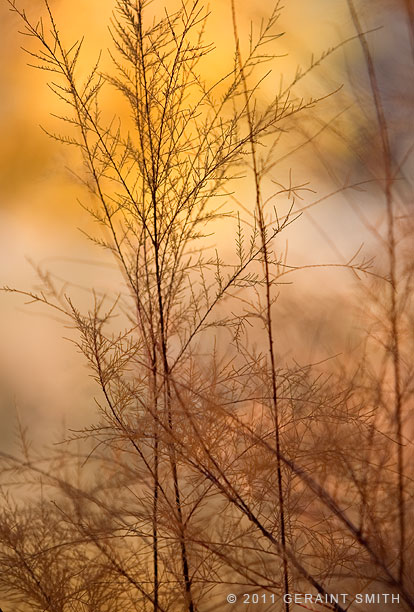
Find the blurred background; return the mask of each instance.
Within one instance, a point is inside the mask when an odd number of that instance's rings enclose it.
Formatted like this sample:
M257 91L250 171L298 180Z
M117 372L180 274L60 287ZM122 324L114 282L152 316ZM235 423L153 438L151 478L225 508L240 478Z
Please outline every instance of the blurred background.
M374 257L380 267L382 252L371 228L383 229L384 211L382 188L384 173L366 67L358 40L348 40L356 35L346 0L290 0L282 11L278 28L285 34L276 43L280 57L259 93L265 100L282 79L286 84L293 78L299 65L305 71L313 61L318 64L296 87L297 96L318 98L333 94L290 123L277 148L272 177L281 186L306 185L295 205L297 209L311 205L283 234L275 248L279 254L287 249L290 265L344 264L363 246L358 259ZM120 281L116 265L78 230L91 230L93 223L78 201L88 204L89 196L71 172L82 167L77 153L50 139L39 127L59 131L59 125L50 113L60 113L60 106L47 85L47 75L27 67L28 57L20 48L30 43L18 33L22 23L4 2L0 6L0 284L31 291L37 285L35 266L48 270L55 279L67 283L67 291L82 305L91 287L102 293L111 293ZM50 441L58 435L63 423L74 429L90 422L94 415L93 386L83 359L65 336L71 335L60 319L38 305L27 306L21 295L0 293L0 445L7 448L13 443L17 414L30 429L32 438ZM337 267L309 269L286 276L277 304L277 350L282 359L299 359L304 364L353 350L358 342L358 314L355 306L359 283L354 274ZM390 134L392 152L399 175L397 191L401 203L409 209L412 204L412 161L414 90L413 65L413 15L410 0L381 0L356 3L361 23L367 34L375 62ZM86 73L103 49L103 67L109 67L107 48L110 44L108 26L115 3L108 0L62 2L55 0L51 5L68 46L85 34L82 64ZM223 0L210 4L211 13L206 39L216 45L206 62L206 78L215 79L219 71L231 66L233 49L230 3ZM237 17L243 44L247 44L251 21L258 24L265 15L252 0L237 0ZM222 259L230 255L226 227L215 237ZM29 17L45 14L41 0L28 0L23 3ZM172 10L174 2L157 0L151 6L155 15L166 5ZM116 109L116 97L104 99L108 109ZM235 194L249 206L243 191ZM227 209L235 208L230 200Z

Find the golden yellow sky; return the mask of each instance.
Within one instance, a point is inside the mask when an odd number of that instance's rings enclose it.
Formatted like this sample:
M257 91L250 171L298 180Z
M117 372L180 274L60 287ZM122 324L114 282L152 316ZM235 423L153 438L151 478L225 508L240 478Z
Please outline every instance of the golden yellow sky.
M0 122L2 133L0 148L0 179L1 207L7 209L24 206L28 189L31 195L30 209L38 198L37 186L41 192L44 202L38 206L47 206L50 220L71 210L74 199L72 193L63 201L62 206L57 206L53 194L55 189L60 190L61 186L70 191L66 175L62 166L69 153L47 138L39 129L39 124L49 127L57 124L50 121L49 112L54 111L59 112L60 107L46 86L46 74L29 69L26 64L28 57L21 51L20 45L29 43L16 33L20 26L18 17L6 9L5 2L1 7L0 43L1 47L0 74L0 86L2 93L0 109ZM280 42L280 53L289 53L289 57L280 60L281 70L288 74L293 72L298 62L308 63L312 49L317 56L328 45L337 44L347 33L349 26L344 16L344 5L340 2L324 2L320 1L311 3L303 1L288 2L280 20L280 30L287 32ZM85 34L83 61L86 67L93 61L100 48L106 49L110 43L107 28L113 5L111 1L90 0L86 2L53 2L52 7L68 44ZM233 41L230 18L230 3L221 0L212 5L208 37L213 40L218 49L209 58L210 71L215 75L219 61L221 69L225 55L231 62ZM250 0L239 0L237 4L239 26L246 39L250 21L256 22L266 15ZM42 14L42 2L38 0L26 3L28 15ZM161 0L153 3L153 12L162 5Z
M6 3L2 3L0 10L0 88L1 92L0 113L1 138L0 147L0 208L15 211L23 207L32 209L35 204L46 211L49 220L68 214L75 206L70 180L63 166L71 159L69 153L47 138L39 129L39 124L52 128L58 124L50 121L49 112L60 111L60 106L46 86L46 74L27 68L28 59L19 47L29 42L16 32L20 29L19 18L8 10ZM312 52L316 58L326 50L352 35L353 31L345 0L290 0L282 10L279 29L286 33L278 44L278 52L289 54L275 68L264 90L280 79L277 71L291 76L299 63L308 66ZM51 5L68 45L85 34L83 61L86 70L101 48L105 51L110 43L107 29L113 6L112 0L90 0L81 2L77 0L73 2L54 1ZM360 86L360 75L356 75L356 83L350 82L346 71L357 61L358 45L350 42L343 50L339 50L301 84L301 92L323 95L344 83L344 91L336 104L337 108L352 96L352 88ZM214 77L218 66L223 67L225 56L231 61L233 40L230 18L230 1L219 0L212 3L207 39L213 41L217 48L206 62ZM246 41L251 22L258 23L267 12L251 0L237 0L238 20L242 37ZM388 19L391 13L396 21L404 6L401 0L379 0L375 14L370 10L365 21L369 27L380 25L382 17ZM25 3L28 14L34 16L44 13L41 0L32 0ZM151 9L155 14L162 9L163 1L155 0ZM325 146L340 148L340 144L325 140ZM355 130L355 121L347 125L348 130ZM54 196L55 190L59 191L59 204ZM27 189L30 193L30 205L27 201ZM62 200L62 186L67 194ZM170 11L174 3L169 0Z

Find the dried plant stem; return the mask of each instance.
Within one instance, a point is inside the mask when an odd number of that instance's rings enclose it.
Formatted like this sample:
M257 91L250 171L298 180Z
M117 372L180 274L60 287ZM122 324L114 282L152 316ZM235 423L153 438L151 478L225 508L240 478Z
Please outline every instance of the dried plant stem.
M243 85L248 126L250 135L250 148L254 179L256 199L255 208L258 219L264 267L264 278L266 295L265 310L265 324L267 336L268 350L270 365L272 408L275 430L275 442L278 500L280 519L280 533L283 562L283 575L284 595L289 594L289 578L288 559L286 553L287 540L286 531L286 522L284 491L281 460L280 419L278 403L277 382L271 309L272 303L271 289L272 283L270 274L269 255L269 246L262 202L260 178L255 144L253 136L254 127L247 82L242 60L236 17L235 0L231 0L232 18L237 60ZM290 605L287 598L284 598L284 607L286 612L290 611Z
M405 559L406 524L404 460L403 419L403 406L401 384L401 370L399 320L397 297L398 292L397 283L397 243L395 225L395 215L393 195L392 191L394 179L392 156L389 138L387 122L381 97L374 61L366 37L363 32L353 0L347 0L352 19L359 38L367 68L379 131L385 176L385 185L384 190L387 219L387 244L389 268L390 323L391 327L390 338L393 373L394 414L396 426L397 484L399 537L399 552L398 575L399 582L403 585L404 581Z

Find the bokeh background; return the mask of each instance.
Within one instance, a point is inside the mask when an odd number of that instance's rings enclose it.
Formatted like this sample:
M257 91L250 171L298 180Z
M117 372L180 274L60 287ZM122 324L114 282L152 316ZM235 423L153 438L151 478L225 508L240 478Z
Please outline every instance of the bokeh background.
M307 68L313 58L339 46L297 86L298 95L318 97L339 90L302 117L293 119L277 150L274 179L283 185L308 183L297 208L321 201L304 212L303 216L284 233L276 249L288 251L291 265L334 263L343 264L363 245L362 253L381 262L381 250L359 214L381 230L384 215L381 181L383 171L365 65L357 39L340 44L356 34L345 0L288 0L278 23L284 35L277 43L280 58L259 94L267 98L283 73L286 83L293 77L298 65ZM4 1L0 4L0 284L27 290L33 289L37 282L34 265L48 271L82 304L91 288L110 293L119 281L117 267L78 230L90 230L92 222L77 200L88 201L81 185L70 172L82 164L74 152L49 138L38 126L59 131L59 126L50 114L62 110L47 86L47 75L29 68L21 47L31 43L17 33L22 24ZM22 296L0 293L0 445L12 446L18 414L35 439L52 441L64 425L75 429L94 419L93 385L81 356L65 337L69 335L62 320L36 305L25 305ZM282 286L276 308L278 353L286 359L299 359L305 363L352 351L358 342L357 278L345 270L330 267L301 271L287 279L293 283ZM405 159L397 194L408 207L412 203L411 156L414 99L412 17L409 0L379 0L357 4L364 29L370 30L369 40L376 64L395 159ZM82 64L85 74L102 48L104 66L109 66L106 51L110 43L108 28L115 3L109 0L53 1L51 5L67 45L85 35ZM205 64L206 78L214 79L232 60L232 40L230 2L217 0L210 3L211 15L206 38L216 45ZM266 13L266 3L238 0L238 20L242 39L247 40L251 21L258 23ZM223 259L228 253L227 227L222 227L215 238ZM23 2L29 16L45 14L41 0ZM166 5L172 10L174 2L157 0L151 6L155 14ZM108 95L104 104L116 110L117 99ZM242 189L236 195L248 205ZM348 186L364 182L357 190Z

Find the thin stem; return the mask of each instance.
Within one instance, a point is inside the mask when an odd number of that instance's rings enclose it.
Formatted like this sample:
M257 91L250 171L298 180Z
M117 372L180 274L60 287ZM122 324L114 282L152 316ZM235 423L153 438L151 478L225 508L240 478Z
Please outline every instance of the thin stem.
M250 141L256 197L256 208L259 225L264 264L266 297L265 322L267 334L270 363L272 396L273 414L275 429L276 463L278 490L278 497L280 517L280 533L283 557L283 570L284 592L286 596L289 592L289 578L288 561L286 553L286 521L282 469L280 457L281 453L280 434L280 421L278 401L274 348L274 342L272 324L271 303L272 305L268 246L261 194L261 185L255 145L253 136L251 136ZM242 61L236 18L235 0L231 0L233 26L236 49L236 54L244 90L246 111L250 135L254 134L254 126L247 87L247 83ZM290 605L287 598L284 598L284 607L286 612L290 611Z
M394 413L396 425L397 481L399 542L399 561L398 576L400 583L404 584L405 556L405 543L406 519L404 481L404 452L403 429L403 405L401 388L400 351L400 337L397 292L397 240L396 236L394 203L392 190L394 178L392 156L387 123L381 96L374 61L366 37L363 33L358 15L353 0L348 0L348 5L355 28L358 34L367 67L371 89L379 130L385 177L385 196L387 219L387 242L389 265L390 295L391 348L390 350L393 368L394 406Z

